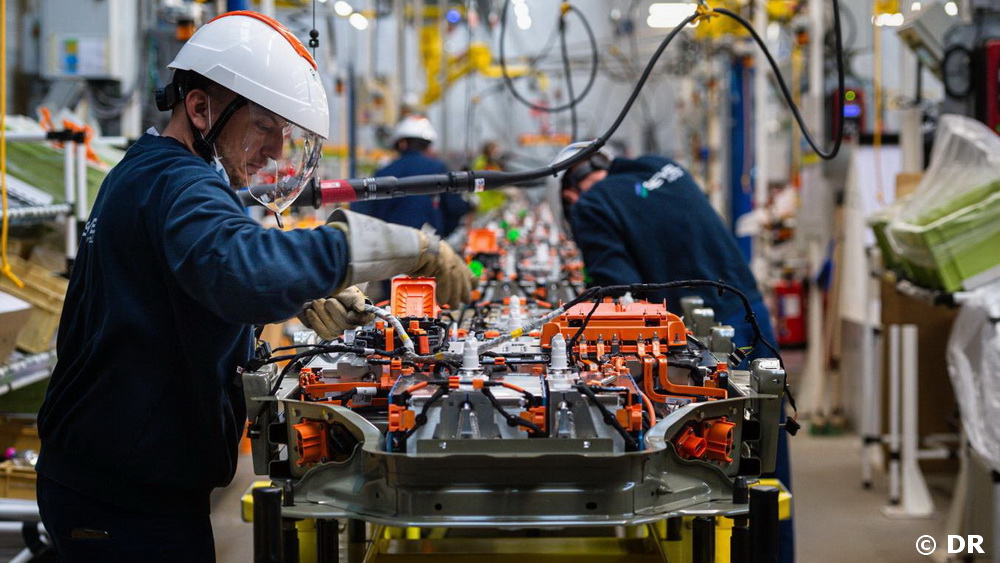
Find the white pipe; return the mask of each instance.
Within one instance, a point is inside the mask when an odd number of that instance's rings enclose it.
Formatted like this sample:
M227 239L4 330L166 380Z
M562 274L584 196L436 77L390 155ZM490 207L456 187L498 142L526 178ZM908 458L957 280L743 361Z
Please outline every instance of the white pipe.
M6 137L7 142L43 142L48 140L47 133L43 131L44 132L7 132Z
M806 119L810 121L809 126L817 141L821 142L824 138L824 118L825 114L822 110L824 95L824 54L823 50L824 24L824 0L808 0L810 30L809 35L809 61L808 65L809 79L809 96L812 110L807 112Z
M921 449L916 451L915 457L920 460L928 460L932 459L936 460L949 459L951 456L951 451L947 448L935 448L931 449Z
M276 13L275 8L275 0L261 0L260 2L262 14L271 18L275 18Z
M876 379L874 356L875 352L874 339L874 320L871 309L871 302L873 292L869 258L865 257L866 272L863 295L866 315L862 327L861 359L862 363L862 397L861 433L863 441L862 466L862 483L866 488L871 486L873 478L871 451L880 445L867 442L870 438L878 435L876 423L878 404L874 402L875 390L877 386Z
M89 216L87 186L87 178L86 147L85 143L76 143L76 161L77 173L76 188L77 192L76 205L76 217L78 222L82 223L86 221Z
M767 104L769 65L762 49L755 50L754 65L754 124L754 169L755 173L754 208L758 212L764 209L767 200L768 180L768 160L769 156L767 128L768 117ZM764 282L765 267L763 252L763 228L753 242L752 261L752 268L759 281ZM767 26L767 0L757 0L753 22L755 28L763 32Z
M64 197L66 202L74 206L76 198L75 177L76 172L74 160L75 160L75 151L73 146L69 143L64 143ZM78 236L77 233L77 223L75 215L72 211L66 215L66 254L67 260L71 260L75 258L77 251Z
M37 502L33 500L7 499L0 499L0 520L22 522L35 522L40 521Z
M900 329L899 325L894 324L889 327L889 429L888 439L890 453L889 472L889 494L890 504L898 504L900 500L900 463L899 459L900 449Z

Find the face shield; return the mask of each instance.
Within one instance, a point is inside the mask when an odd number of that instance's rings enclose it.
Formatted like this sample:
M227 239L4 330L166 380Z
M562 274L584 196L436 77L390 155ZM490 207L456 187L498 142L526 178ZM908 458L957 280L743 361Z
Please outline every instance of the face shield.
M238 154L230 155L231 163L236 165L237 173L246 186L254 186L253 197L270 210L279 214L289 207L313 177L321 155L322 139L319 135L291 123L272 112L250 101L245 111L247 116L245 129L242 133L235 127L232 132L237 136L236 150Z

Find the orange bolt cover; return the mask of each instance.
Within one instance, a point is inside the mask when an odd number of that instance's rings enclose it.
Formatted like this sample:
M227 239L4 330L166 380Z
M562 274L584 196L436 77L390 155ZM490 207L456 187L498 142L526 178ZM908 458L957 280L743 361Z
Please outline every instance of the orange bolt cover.
M473 388L475 389L479 389L483 388L485 380L481 379L473 379L472 384L473 382Z
M500 332L496 330L486 330L484 334L485 338L495 338L500 336Z
M678 453L682 459L701 458L705 453L707 446L705 439L696 435L693 428L689 426L674 440Z
M329 458L326 436L327 425L319 421L304 420L292 427L296 433L296 443L295 450L300 458L295 462L300 467L308 463L326 462Z
M728 463L733 462L729 455L732 451L733 441L733 431L735 424L729 421L725 416L719 419L707 420L702 423L702 434L706 442L706 457L711 460L716 461L722 461Z
M455 375L457 376L449 376L448 380L449 382L449 389L458 389L459 387L460 380L459 376Z

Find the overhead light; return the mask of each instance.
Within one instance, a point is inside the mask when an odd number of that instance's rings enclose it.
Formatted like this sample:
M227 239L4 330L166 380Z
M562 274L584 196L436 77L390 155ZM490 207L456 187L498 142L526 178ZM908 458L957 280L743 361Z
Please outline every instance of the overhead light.
M921 2L917 1L911 4L910 10L913 11L920 11L922 8Z
M780 25L776 22L770 22L766 29L766 36L768 41L772 42L776 42L780 36Z
M905 17L900 13L884 13L872 17L872 21L875 26L882 27L899 27L904 23Z
M367 29L369 25L369 21L363 14L356 12L349 15L348 22L354 27L359 30L363 30Z
M956 16L958 13L958 8L957 4L953 1L948 1L944 6L945 11L948 15L952 16Z
M516 19L516 23L519 29L526 30L530 28L532 24L528 7L525 0L512 0L511 2Z
M678 25L686 18L695 13L698 4L692 3L659 2L649 5L649 14L647 18L647 25L652 28L674 28Z
M347 2L343 0L338 0L334 5L334 10L336 14L342 17L347 17L353 13L353 7Z

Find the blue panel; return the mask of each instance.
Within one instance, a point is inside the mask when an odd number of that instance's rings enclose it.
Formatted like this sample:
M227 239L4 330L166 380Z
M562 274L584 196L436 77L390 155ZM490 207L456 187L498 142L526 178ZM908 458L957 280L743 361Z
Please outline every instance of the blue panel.
M740 58L734 58L731 64L729 76L730 121L731 125L730 132L731 145L730 150L730 212L731 220L730 227L735 233L735 225L738 218L752 210L753 192L752 161L753 162L752 144L748 141L747 136L752 134L752 129L748 127L749 117L752 107L746 97L750 96L751 70L747 69ZM746 260L750 260L752 237L737 237L738 245Z

